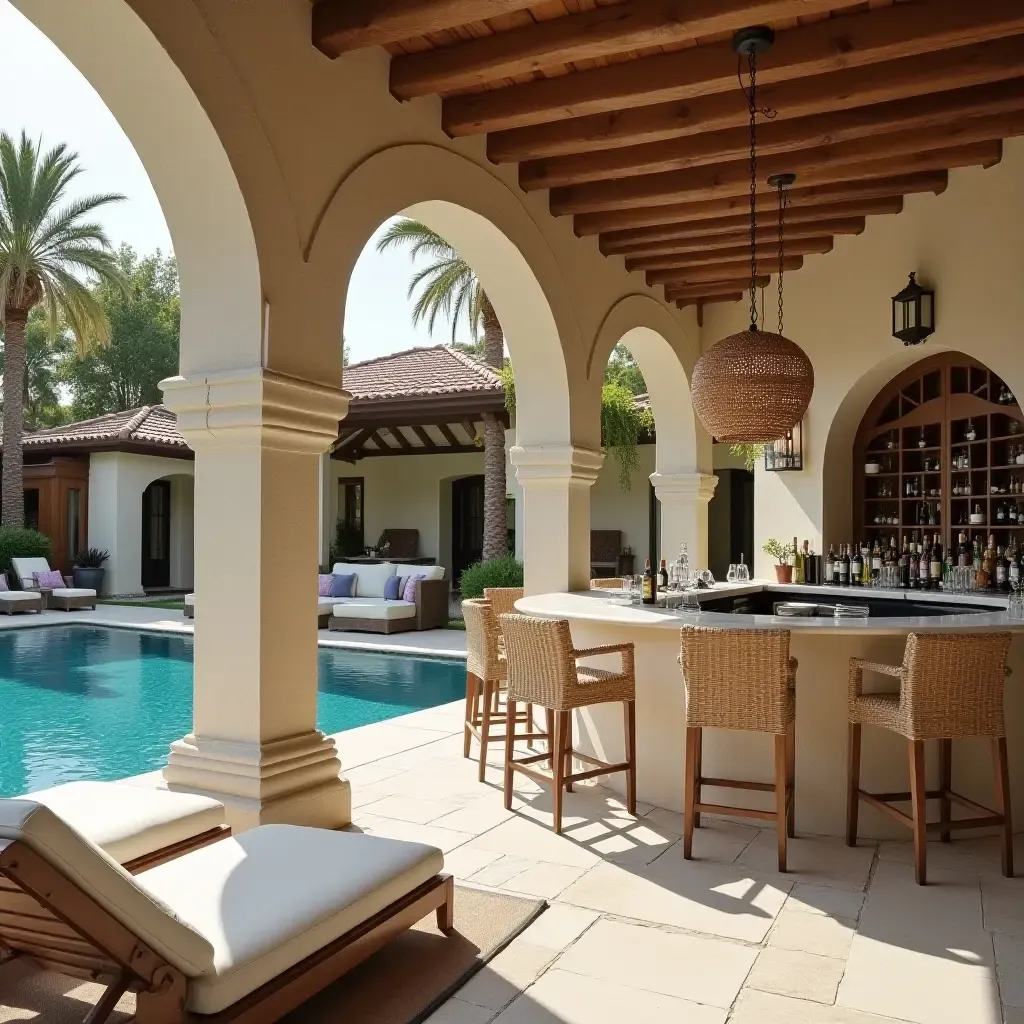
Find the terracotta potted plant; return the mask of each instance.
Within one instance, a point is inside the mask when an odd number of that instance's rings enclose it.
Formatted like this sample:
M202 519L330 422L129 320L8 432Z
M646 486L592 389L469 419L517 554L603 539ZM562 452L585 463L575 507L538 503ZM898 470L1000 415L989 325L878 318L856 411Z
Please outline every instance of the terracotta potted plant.
M769 538L763 546L763 552L774 559L777 582L783 584L792 583L793 566L790 560L793 554L792 546L781 542L774 538Z

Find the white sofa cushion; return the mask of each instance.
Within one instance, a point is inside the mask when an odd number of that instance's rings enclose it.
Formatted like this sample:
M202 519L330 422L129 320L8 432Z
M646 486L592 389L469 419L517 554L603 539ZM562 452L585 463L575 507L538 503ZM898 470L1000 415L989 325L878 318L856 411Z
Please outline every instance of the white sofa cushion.
M65 822L120 864L145 856L170 845L190 839L225 823L225 808L218 801L202 796L107 782L74 782L29 794L22 798L44 805L54 812Z
M37 602L41 599L38 592L33 593L26 591L0 591L0 603L5 603L14 604L26 602Z
M336 575L345 575L354 573L357 577L355 590L352 597L365 597L384 598L384 584L389 577L397 574L397 568L393 563L384 562L377 564L363 564L337 563L333 566L332 573Z
M442 853L434 847L353 833L284 825L264 825L137 875L138 883L169 906L214 945L213 969L188 985L187 1008L199 1014L218 1013L357 926L436 875L443 867Z
M340 618L359 618L386 621L399 620L416 617L416 603L402 600L386 600L382 598L354 598L337 600L333 608L334 616Z
M195 603L195 597L194 593L185 595L183 600L184 606L189 607L194 607Z
M51 591L52 596L60 598L96 598L97 593L94 589L78 588L56 588Z
M192 978L209 969L214 960L214 946L190 926L177 918L172 910L143 887L110 857L64 822L48 807L29 799L2 799L0 803L0 838L23 842L171 964Z
M425 580L440 580L444 578L445 570L443 566L433 565L435 566L416 566L402 567L409 570L407 575L422 574Z
M334 605L340 600L339 598L327 597L318 597L318 616L332 613Z

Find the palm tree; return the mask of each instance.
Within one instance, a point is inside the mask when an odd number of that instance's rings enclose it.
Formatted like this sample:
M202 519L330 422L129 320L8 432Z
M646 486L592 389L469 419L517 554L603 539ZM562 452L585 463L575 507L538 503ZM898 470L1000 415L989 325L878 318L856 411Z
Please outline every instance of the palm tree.
M495 311L472 267L446 240L423 223L403 217L391 223L377 242L378 253L399 246L408 247L412 260L425 256L431 262L414 272L408 290L410 299L418 292L411 316L415 325L425 320L431 334L439 318L448 319L451 329L451 341L455 346L457 327L461 319L466 322L474 339L483 336L482 354L484 362L498 373L502 370L504 359L504 339L502 327ZM487 413L484 420L484 520L482 558L488 560L508 553L506 504L505 445L504 426L499 418Z
M4 526L24 526L22 437L25 411L20 397L25 393L26 356L25 329L29 314L36 307L42 308L50 341L56 340L64 323L82 352L109 341L109 325L102 308L83 277L93 276L126 286L103 228L85 218L99 208L125 198L115 194L94 195L65 201L69 185L82 170L76 154L62 144L45 152L23 132L18 143L6 133L0 133L0 323L4 328L3 394L11 399L3 403L3 466L0 520Z

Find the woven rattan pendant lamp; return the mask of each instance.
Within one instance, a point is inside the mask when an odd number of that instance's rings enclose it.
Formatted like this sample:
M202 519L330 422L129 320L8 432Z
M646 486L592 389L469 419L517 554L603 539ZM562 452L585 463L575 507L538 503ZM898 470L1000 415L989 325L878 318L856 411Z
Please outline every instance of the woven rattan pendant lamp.
M696 363L691 384L692 402L697 415L708 432L721 443L770 443L786 435L802 418L810 402L814 381L813 367L803 350L781 334L781 290L780 295L780 330L778 334L759 330L756 296L757 260L757 218L756 209L757 179L756 138L756 70L757 56L771 47L775 35L767 26L743 29L734 36L733 47L741 59L747 58L750 89L746 90L750 115L750 168L751 323L749 329L730 336L713 345ZM780 213L784 213L784 185L774 185L780 189ZM780 248L783 241L780 222Z

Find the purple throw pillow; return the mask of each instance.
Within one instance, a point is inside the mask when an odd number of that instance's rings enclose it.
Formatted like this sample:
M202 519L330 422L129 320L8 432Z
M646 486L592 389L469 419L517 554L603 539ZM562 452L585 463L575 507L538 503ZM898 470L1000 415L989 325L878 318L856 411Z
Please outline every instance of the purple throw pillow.
M334 577L333 574L320 574L318 578L319 579L318 594L319 597L330 597Z
M65 588L66 584L61 573L56 570L51 570L47 572L39 572L33 573L33 577L38 588L43 589L60 589Z
M408 602L415 602L416 594L416 584L420 581L425 579L425 574L416 574L408 576L403 592L403 599Z
M352 598L356 578L356 574L346 574L344 575L333 575L332 580L331 588L328 596L335 598Z
M385 581L383 589L383 598L386 600L398 600L402 592L400 588L401 581L399 575L393 575Z

